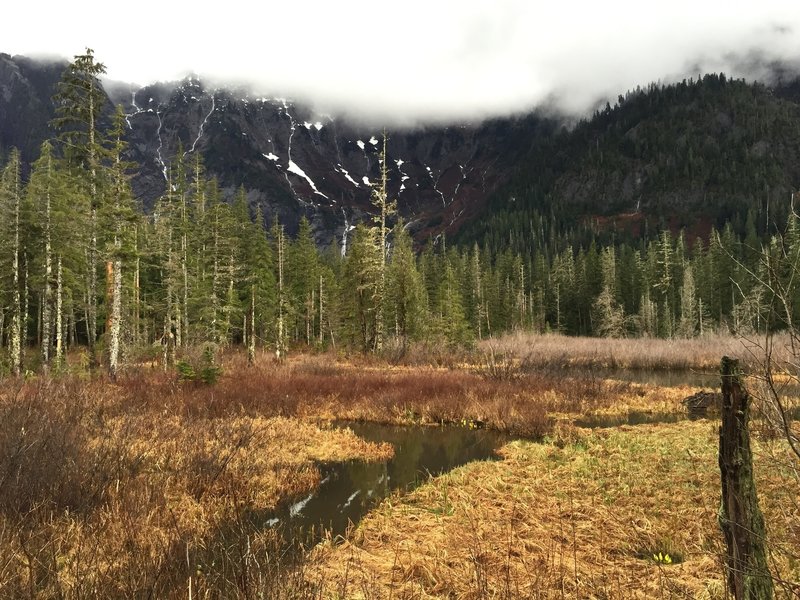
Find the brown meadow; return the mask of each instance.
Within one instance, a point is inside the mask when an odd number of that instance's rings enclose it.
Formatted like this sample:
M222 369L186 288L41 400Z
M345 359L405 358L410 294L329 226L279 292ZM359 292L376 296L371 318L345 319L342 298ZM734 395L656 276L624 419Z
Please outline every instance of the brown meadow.
M679 414L693 387L664 388L603 378L591 362L566 370L556 354L561 337L547 360L519 357L519 349L480 348L444 368L439 356L388 363L371 357L298 354L280 365L262 353L250 367L242 354L231 353L222 358L223 374L215 385L196 384L148 365L129 369L114 383L78 372L51 379L7 380L0 389L0 598L97 598L516 597L720 597L719 533L714 526L715 486L713 427L706 422L587 431L570 424L578 417ZM503 448L500 462L474 463L431 481L408 496L394 496L382 503L344 542L331 540L311 553L287 548L277 532L262 525L272 508L308 493L320 483L319 462L386 459L392 447L367 443L346 429L331 429L331 420L355 420L397 424L456 425L491 428L545 443L513 442ZM798 511L784 497L797 490L766 469L762 486L768 517L775 517L775 547L791 547L798 539ZM663 565L647 559L650 551L681 556L681 564ZM789 581L798 577L785 552L775 559Z

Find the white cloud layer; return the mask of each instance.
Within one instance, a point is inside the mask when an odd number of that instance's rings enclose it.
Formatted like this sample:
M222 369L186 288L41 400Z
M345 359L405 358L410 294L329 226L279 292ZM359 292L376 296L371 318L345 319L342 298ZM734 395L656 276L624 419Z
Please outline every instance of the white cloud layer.
M12 2L2 10L5 25L0 50L11 54L72 56L90 45L112 79L143 83L177 79L190 72L219 81L247 83L258 92L310 101L321 110L392 120L453 120L511 113L548 102L567 112L583 112L599 101L655 80L670 81L703 72L724 71L733 76L747 76L746 60L757 54L761 60L800 61L800 3L790 0L705 0L584 2L569 0L547 3L535 0L405 0L391 3L380 0L249 2L242 0L203 2L141 0L127 5L100 0L73 2Z

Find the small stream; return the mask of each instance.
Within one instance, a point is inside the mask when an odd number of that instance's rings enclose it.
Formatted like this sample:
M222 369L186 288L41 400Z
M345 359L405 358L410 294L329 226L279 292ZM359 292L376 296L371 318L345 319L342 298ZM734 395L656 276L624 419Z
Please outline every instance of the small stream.
M592 372L596 377L664 387L674 387L686 385L698 387L718 389L720 385L720 373L712 371L708 372L693 370L678 370L622 369L598 369Z
M381 500L397 489L408 490L434 476L472 461L496 459L495 451L509 439L506 435L493 431L450 427L398 426L370 423L347 422L334 425L352 429L356 435L373 442L390 442L394 448L394 456L389 461L368 463L361 461L321 464L322 481L320 486L306 497L300 499L259 520L266 526L281 528L286 539L303 539L306 543L317 541L322 529L329 531L333 536L344 534L350 523L356 523Z
M325 530L333 536L343 535L351 524L356 524L383 499L396 490L409 490L430 478L475 460L492 460L496 458L495 451L510 439L508 435L489 430L453 427L398 426L361 422L337 422L334 427L349 427L357 435L369 441L391 443L394 448L394 457L384 462L351 461L318 465L323 477L320 486L308 495L269 513L251 513L250 522L259 527L273 527L279 529L287 543L301 542L306 545L317 543ZM719 390L719 374L682 371L651 371L601 370L596 376L669 387L687 385ZM591 417L575 420L576 425L589 428L600 428L653 423L672 423L688 418L685 413L656 414L635 412L625 416Z
M704 417L696 417L682 413L650 413L633 411L625 415L598 415L585 417L574 420L574 424L579 427L586 428L603 428L618 427L624 425L635 425L669 423L675 423L684 420L688 418L692 420Z

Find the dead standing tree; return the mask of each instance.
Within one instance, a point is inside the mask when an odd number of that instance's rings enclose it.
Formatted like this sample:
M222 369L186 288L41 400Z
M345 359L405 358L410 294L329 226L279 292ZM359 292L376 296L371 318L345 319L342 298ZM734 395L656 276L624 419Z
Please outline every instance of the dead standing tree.
M726 565L729 587L736 600L767 600L773 598L773 582L767 566L765 528L764 519L759 507L754 478L748 426L750 397L741 382L738 361L724 356L721 362L722 388L722 424L720 431L719 464L721 474L722 494L719 521L727 547Z

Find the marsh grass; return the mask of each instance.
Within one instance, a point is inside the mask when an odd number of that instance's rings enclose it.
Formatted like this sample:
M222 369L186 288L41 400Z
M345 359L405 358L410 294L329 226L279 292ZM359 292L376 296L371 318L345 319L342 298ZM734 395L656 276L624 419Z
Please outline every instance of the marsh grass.
M320 479L314 462L385 458L392 450L363 441L349 431L320 429L313 424L275 415L248 414L235 404L226 409L209 397L206 410L199 410L189 388L156 374L146 378L136 374L121 379L119 385L70 377L7 383L0 395L0 598L84 598L183 597L199 564L229 565L215 585L227 579L235 561L224 557L241 555L245 544L263 564L273 547L238 525L246 508L265 510L315 487ZM263 587L269 571L259 570ZM241 530L245 537L230 534Z
M362 522L345 545L324 544L314 551L311 570L336 593L324 597L373 598L669 598L724 599L725 591L720 558L724 549L717 521L719 476L716 458L717 428L706 421L592 431L573 429L561 431L562 443L534 444L517 440L503 447L503 461L472 463L433 480L408 495L387 500ZM786 583L780 597L791 598L800 588L796 548L800 547L797 506L786 499L800 495L800 486L767 459L759 443L758 484L772 544L774 573ZM446 514L430 512L445 499L455 510ZM669 564L651 558L659 551L677 557ZM369 595L361 593L368 581Z
M591 370L517 372L513 377L496 377L469 365L453 368L393 366L370 359L341 361L330 355L300 355L280 365L266 359L249 368L245 366L240 355L234 355L225 365L226 373L217 386L194 389L190 395L178 395L177 401L186 403L183 410L199 414L213 414L217 411L238 411L244 414L270 414L329 420L358 420L395 424L418 423L435 425L468 422L522 436L539 437L551 430L553 418L574 418L578 416L612 414L626 415L632 412L669 413L683 411L680 400L695 390L689 386L668 389L603 378Z
M515 332L496 338L488 339L478 343L477 350L484 357L496 356L503 360L514 361L524 369L564 369L585 368L651 370L695 370L718 372L720 358L724 355L740 358L743 366L750 368L758 368L765 357L764 339L749 339L728 335L713 334L695 338L681 339L634 338L618 339L565 336L554 334L541 335L528 332ZM788 337L779 335L775 337L773 360L780 361L790 359Z
M328 420L353 419L388 423L471 424L537 438L548 435L568 440L577 435L567 423L579 415L641 411L664 412L680 410L682 392L602 379L590 373L525 372L499 377L474 368L392 365L370 358L341 359L332 355L297 355L280 364L261 353L250 367L243 353L228 353L221 358L222 374L214 386L181 380L177 374L144 364L128 368L115 382L89 377L76 361L60 377L6 380L0 391L0 598L179 598L191 597L229 598L313 597L342 583L306 576L311 565L301 551L288 555L272 534L244 517L305 494L320 482L315 462L385 458L392 450L365 442L346 430L331 430ZM444 522L460 514L464 500L460 482L426 513ZM468 557L470 578L483 589L492 584L496 565L485 562L488 550L478 548ZM365 578L363 572L358 582L361 595L383 588L380 577ZM517 568L506 567L511 586ZM519 559L513 552L505 557L510 566Z

